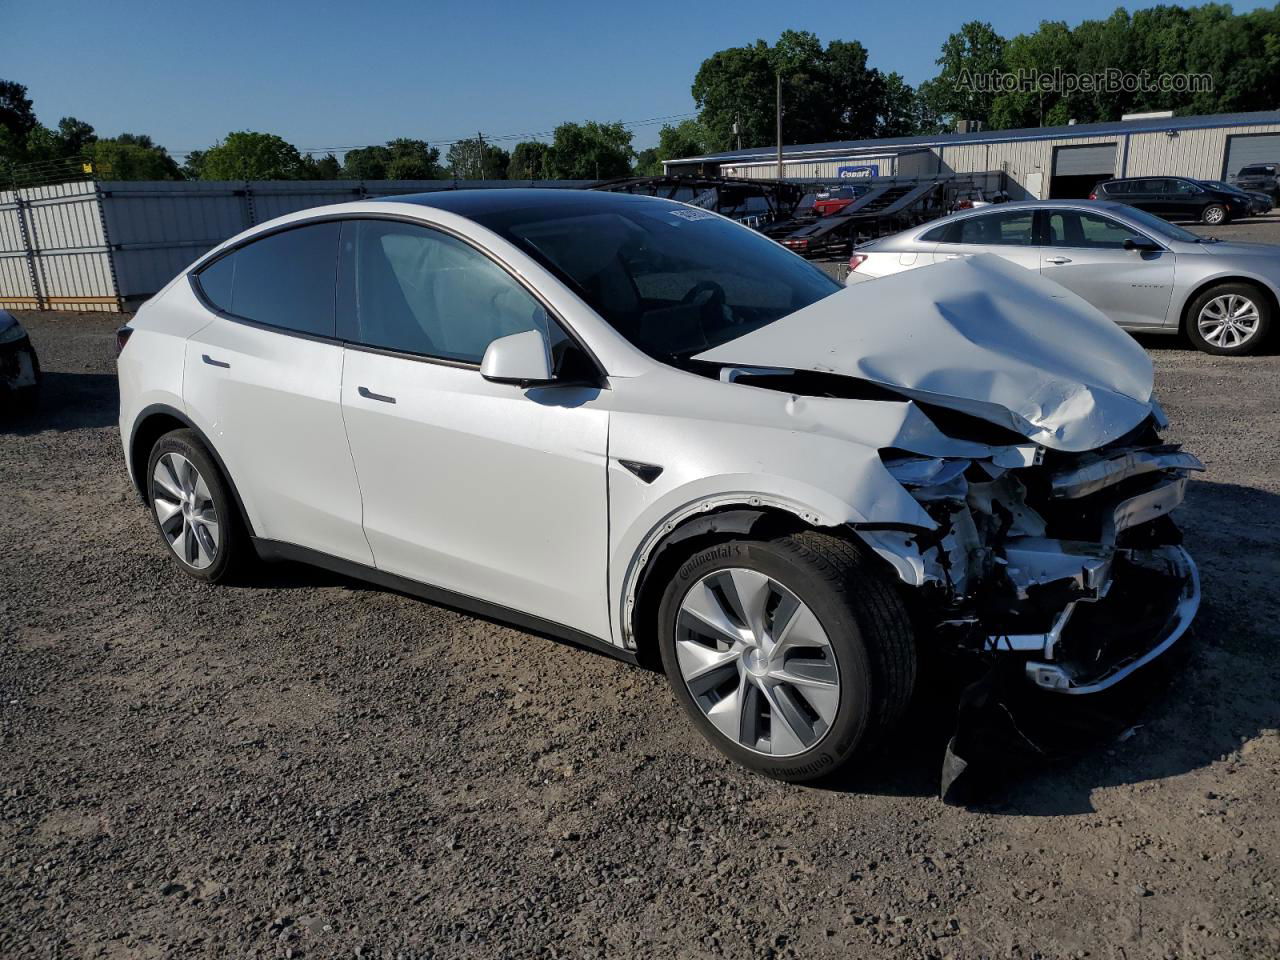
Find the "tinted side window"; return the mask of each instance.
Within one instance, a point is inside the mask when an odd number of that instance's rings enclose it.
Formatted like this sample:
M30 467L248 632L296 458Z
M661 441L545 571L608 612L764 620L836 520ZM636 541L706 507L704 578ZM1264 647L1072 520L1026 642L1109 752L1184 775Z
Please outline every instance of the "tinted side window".
M1203 192L1201 188L1188 181L1179 180L1170 181L1171 187L1171 192L1179 194L1195 194Z
M921 242L956 242L945 238L952 224L944 224L930 230L923 234L919 238Z
M1110 195L1120 195L1130 193L1133 189L1134 184L1133 181L1115 181L1110 183L1104 184L1104 192Z
M959 223L959 243L991 245L1031 245L1033 241L1032 227L1033 213L1029 210L969 217Z
M231 312L232 297L236 255L233 253L221 258L202 270L198 275L199 286L208 300L221 310Z
M290 229L250 242L202 271L199 277L202 290L215 305L236 316L289 331L329 337L335 336L335 288L339 225L335 223L321 223Z
M343 285L351 284L351 296L344 291L340 300L355 307L355 340L369 346L479 364L489 343L503 336L540 328L554 341L562 339L539 302L500 266L464 242L437 230L393 221L347 221L343 227Z
M1135 192L1143 194L1161 194L1168 191L1167 181L1160 179L1146 179L1135 182L1137 183Z
M1048 243L1053 246L1100 249L1122 249L1125 239L1146 240L1141 234L1109 218L1093 214L1071 211L1050 211L1047 219L1048 233Z

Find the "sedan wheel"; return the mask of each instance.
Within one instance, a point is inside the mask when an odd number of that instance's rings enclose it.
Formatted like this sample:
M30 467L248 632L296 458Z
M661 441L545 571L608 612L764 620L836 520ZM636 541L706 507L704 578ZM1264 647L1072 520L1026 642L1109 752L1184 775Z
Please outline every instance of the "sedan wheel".
M774 757L794 756L816 745L832 726L840 699L840 675L828 636L811 610L782 584L759 571L736 567L707 574L690 589L681 603L676 636L676 653L682 677L696 705L721 733L747 749Z
M1241 348L1258 334L1262 319L1258 306L1254 300L1241 294L1231 293L1213 297L1203 306L1197 319L1197 330L1206 343L1225 350L1235 350Z
M178 452L162 454L156 463L152 479L152 502L158 524L166 540L182 562L198 570L210 566L216 559L219 547L220 524L211 493L206 482L192 462Z

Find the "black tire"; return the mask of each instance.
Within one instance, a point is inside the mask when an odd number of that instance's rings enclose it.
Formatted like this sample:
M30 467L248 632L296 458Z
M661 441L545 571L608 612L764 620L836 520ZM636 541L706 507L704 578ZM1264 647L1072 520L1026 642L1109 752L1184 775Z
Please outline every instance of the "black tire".
M180 429L161 435L149 453L145 477L147 503L165 552L182 571L193 578L207 583L221 583L244 572L250 552L248 535L226 481L212 456L194 430ZM217 548L208 566L198 567L186 561L170 543L163 529L157 512L154 479L158 463L163 456L172 453L183 457L195 467L207 487L217 518L218 536Z
M1220 225L1228 223L1231 219L1229 210L1223 204L1209 204L1201 211L1201 222L1211 225Z
M795 782L809 781L832 775L899 720L908 706L915 685L917 657L908 615L898 594L852 543L826 533L807 531L768 541L735 540L705 548L688 559L677 571L663 593L657 617L661 660L675 695L700 731L722 752L743 766L775 778ZM839 671L840 691L834 719L824 733L808 750L776 759L738 743L719 731L698 706L682 675L676 653L678 613L688 591L714 571L740 567L761 572L785 587L811 609L827 635Z
M1256 286L1246 283L1224 283L1209 287L1194 298L1187 308L1184 320L1184 330L1192 344L1199 350L1209 354L1227 356L1238 356L1250 354L1259 348L1268 338L1272 321L1273 307L1270 299ZM1208 341L1200 330L1199 319L1202 311L1213 299L1232 294L1246 297L1257 307L1258 321L1256 332L1241 344L1224 347Z

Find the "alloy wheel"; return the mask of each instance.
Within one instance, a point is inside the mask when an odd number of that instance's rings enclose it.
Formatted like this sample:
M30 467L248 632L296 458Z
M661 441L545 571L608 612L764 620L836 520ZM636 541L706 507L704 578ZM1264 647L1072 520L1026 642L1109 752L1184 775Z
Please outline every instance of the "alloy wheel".
M694 584L681 602L676 627L676 654L682 677L694 701L720 733L749 750L775 757L791 756L809 750L821 740L835 720L840 698L840 675L830 640L814 613L785 586L761 572L743 567L715 571Z
M1209 224L1219 224L1224 218L1224 211L1218 207L1210 207L1205 214L1205 222Z
M1257 305L1248 297L1238 294L1224 294L1210 300L1202 309L1197 320L1197 326L1200 336L1210 345L1221 348L1235 348L1243 345L1257 334L1261 320Z
M196 569L206 568L216 560L219 547L219 519L207 484L193 463L179 453L170 452L164 454L157 460L151 484L152 503L161 531L172 549L185 564Z

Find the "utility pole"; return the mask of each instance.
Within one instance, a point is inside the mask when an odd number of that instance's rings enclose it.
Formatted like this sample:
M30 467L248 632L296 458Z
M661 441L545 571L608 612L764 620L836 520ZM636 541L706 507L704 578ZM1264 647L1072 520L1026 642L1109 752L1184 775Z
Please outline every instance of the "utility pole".
M776 123L777 145L777 179L784 180L783 151L782 116L782 79L779 71L776 75Z
M740 113L735 113L735 120L733 126L733 132L736 138L736 149L741 152L741 128Z
M482 132L477 132L477 137L479 148L479 175L478 179L483 180L485 173L485 143Z

